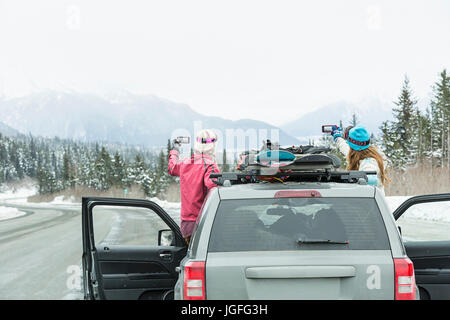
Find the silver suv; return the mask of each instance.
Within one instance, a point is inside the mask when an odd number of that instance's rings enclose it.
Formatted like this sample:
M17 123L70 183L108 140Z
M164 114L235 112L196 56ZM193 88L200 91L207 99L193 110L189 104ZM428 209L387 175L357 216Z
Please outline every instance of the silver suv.
M431 195L410 198L392 213L384 197L375 187L359 183L319 182L287 182L282 184L268 183L254 183L219 187L212 190L204 203L191 244L187 248L175 220L156 203L144 200L105 198L83 198L82 212L83 238L83 276L85 299L322 299L419 299L419 291L427 292L427 297L434 299L450 299L450 242L424 242L410 249L404 244L396 221L410 206L420 203L450 200L450 194ZM116 221L107 227L102 219L108 215L114 216ZM116 214L119 208L125 209L122 215ZM94 222L96 218L100 221L97 228Z

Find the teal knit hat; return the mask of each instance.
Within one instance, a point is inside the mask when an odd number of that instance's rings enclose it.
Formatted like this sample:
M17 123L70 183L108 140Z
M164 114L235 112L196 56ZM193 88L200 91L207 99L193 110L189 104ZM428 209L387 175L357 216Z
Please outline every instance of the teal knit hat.
M370 145L370 136L365 127L361 126L356 126L349 131L347 143L353 150L359 151L367 149Z

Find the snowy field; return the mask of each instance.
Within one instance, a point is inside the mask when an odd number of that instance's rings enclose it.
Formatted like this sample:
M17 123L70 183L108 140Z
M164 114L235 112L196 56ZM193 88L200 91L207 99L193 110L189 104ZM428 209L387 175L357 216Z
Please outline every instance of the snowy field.
M412 219L428 221L443 222L450 222L450 201L445 201L441 202L420 204L415 205L409 208L405 213L408 219ZM387 197L388 204L393 212L398 206L409 198L411 198L407 196L395 196L391 197Z
M25 202L27 197L37 194L37 188L34 186L27 186L29 187L24 187L16 189L17 188L9 188L3 187L0 191L0 202L5 201L9 199L16 199L14 200L25 199Z
M26 213L15 208L0 206L0 221L10 219L16 218L22 216L26 214Z
M0 203L7 203L9 200L22 202L26 202L26 197L36 194L37 191L35 187L28 187L26 188L21 188L16 190L14 189L0 190ZM16 218L22 216L26 214L26 212L17 209L12 207L7 207L0 205L0 221L5 220Z

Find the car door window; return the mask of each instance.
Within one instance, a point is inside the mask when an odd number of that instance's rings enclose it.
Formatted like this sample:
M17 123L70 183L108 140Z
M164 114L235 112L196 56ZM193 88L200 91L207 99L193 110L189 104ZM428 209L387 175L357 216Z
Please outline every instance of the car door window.
M158 234L160 230L167 230L171 228L160 218L156 212L148 208L124 206L106 206L100 205L94 207L92 211L95 245L116 245L139 246L158 246ZM162 234L167 236L167 233Z
M438 201L440 202L419 203L408 208L397 221L397 225L401 228L402 237L405 242L420 241L450 241L450 201Z

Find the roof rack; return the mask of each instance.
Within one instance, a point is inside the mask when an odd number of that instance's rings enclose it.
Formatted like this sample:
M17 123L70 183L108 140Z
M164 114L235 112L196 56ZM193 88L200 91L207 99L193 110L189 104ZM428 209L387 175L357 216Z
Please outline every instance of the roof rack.
M326 170L324 171L282 172L279 172L272 174L234 172L216 173L210 175L210 179L217 179L218 185L223 185L228 180L232 184L236 184L257 183L263 181L267 181L267 178L278 178L273 181L287 182L290 181L303 182L307 181L320 182L332 182L355 183L359 183L366 184L368 180L368 175L376 175L376 171L334 171Z

